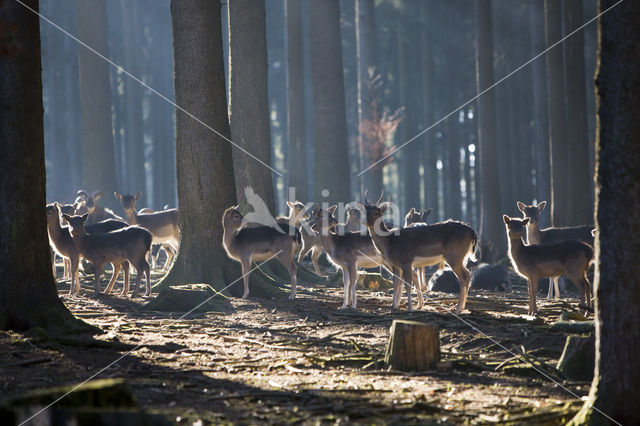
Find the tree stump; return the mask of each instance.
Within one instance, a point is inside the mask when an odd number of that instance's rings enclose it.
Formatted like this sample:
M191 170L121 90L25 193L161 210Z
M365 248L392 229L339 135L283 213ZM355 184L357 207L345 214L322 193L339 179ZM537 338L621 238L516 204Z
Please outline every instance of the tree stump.
M390 337L387 347L385 358L385 363L395 370L406 371L425 371L434 369L440 358L439 337L439 327L436 325L431 325L415 321L398 320L394 320L391 327Z

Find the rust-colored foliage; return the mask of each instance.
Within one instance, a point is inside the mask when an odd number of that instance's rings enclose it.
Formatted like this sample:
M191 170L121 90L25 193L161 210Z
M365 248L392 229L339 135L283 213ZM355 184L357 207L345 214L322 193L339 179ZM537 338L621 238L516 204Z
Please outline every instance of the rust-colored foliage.
M380 113L380 98L378 94L379 89L382 84L382 80L380 75L375 73L374 69L370 68L368 72L367 89L371 96L371 101L367 112L359 125L359 135L357 141L361 148L363 155L370 161L375 162L391 153L396 147L389 142L403 118L404 106L391 113L387 107ZM393 156L388 156L373 168L381 168L388 164L393 160Z

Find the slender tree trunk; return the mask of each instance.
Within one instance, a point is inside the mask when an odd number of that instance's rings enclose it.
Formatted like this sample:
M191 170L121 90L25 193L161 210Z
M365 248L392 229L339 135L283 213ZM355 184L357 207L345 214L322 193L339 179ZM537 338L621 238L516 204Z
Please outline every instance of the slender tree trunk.
M483 253L483 259L498 259L504 256L505 239L503 226L501 225L500 204L500 183L497 172L497 163L498 151L496 143L496 115L495 92L489 91L478 99L478 127L479 159L482 207L481 220L481 243L484 248ZM491 29L491 2L487 0L475 0L476 30L476 77L477 91L481 92L494 83L493 61L493 45ZM489 243L491 243L489 253L485 253Z
M8 28L13 28L10 39L1 40L0 45L7 42L7 46L0 46L0 108L0 165L2 169L0 180L0 249L0 329L24 330L33 327L46 327L59 333L71 330L90 329L82 322L75 319L59 298L51 270L50 257L44 210L46 179L45 172L39 17L17 2L1 2L0 9L1 22ZM25 3L34 10L38 11L38 1L29 0Z
M566 123L566 114L564 93L564 69L562 49L555 48L546 53L547 62L548 102L549 124L550 165L551 175L551 218L553 226L564 226L568 224L567 215L568 200L569 196L568 177L567 147L565 131ZM545 28L546 42L548 46L560 40L562 36L561 2L554 0L545 0Z
M599 65L596 82L597 117L596 148L598 161L596 167L596 219L598 231L595 244L596 262L594 290L595 294L596 354L594 377L589 398L572 423L577 424L608 425L615 421L624 425L640 424L640 411L632 404L640 399L640 365L637 358L640 351L640 329L637 324L640 313L640 264L637 259L640 248L640 237L637 231L637 216L628 213L640 210L640 192L638 188L638 165L640 161L640 122L636 119L640 114L640 86L637 81L640 70L640 56L638 50L640 39L637 24L640 20L640 2L624 2L600 18L599 43ZM614 5L616 0L601 0L599 13Z
M533 75L533 123L536 175L536 201L550 200L551 195L549 161L549 124L547 93L547 86L545 62L545 58L540 58L531 64ZM530 21L531 57L537 55L545 49L544 24L544 0L533 0L530 5L530 11L529 15ZM546 214L540 217L540 227L548 227L550 223Z
M83 174L82 184L83 188L90 191L101 190L106 194L110 194L117 190L114 147L111 122L111 100L108 63L83 46L79 50L79 62L80 96L82 116L82 152ZM107 32L107 12L105 0L87 0L78 2L78 38L103 55L108 57ZM113 197L105 196L101 202L105 205L113 208L117 207L117 200Z
M287 112L288 156L288 185L295 188L297 199L306 202L308 198L306 190L306 174L305 119L304 78L304 60L301 4L300 0L285 0L285 4L287 39L287 96L288 101Z
M239 149L233 149L234 167L237 186L236 190L238 199L243 201L245 188L250 185L263 200L273 214L275 205L271 164L271 147L268 100L268 73L264 2L257 2L250 0L230 0L228 4L229 30L230 41L229 50L230 94L229 104L232 141L262 161L262 163Z
M312 83L313 89L313 103L315 159L315 180L314 199L318 201L338 202L350 199L350 181L347 140L347 131L342 64L340 36L340 16L338 0L327 0L309 2L309 15Z
M219 289L238 276L239 266L229 258L222 247L222 234L221 219L225 208L236 204L236 196L231 147L228 142L183 112L176 110L176 147L179 208L180 214L181 244L178 256L172 269L159 286L187 283L208 283ZM217 3L206 0L171 0L175 87L175 103L228 138L229 129L224 75L220 9ZM239 291L241 286L231 288Z
M123 187L128 193L142 192L142 197L138 202L140 206L148 205L146 194L146 178L144 145L142 123L142 100L143 88L138 82L128 76L124 77L125 117L126 123L124 139L126 159L127 179ZM123 23L124 68L137 78L141 77L142 66L140 34L140 22L138 10L138 0L121 0L120 4Z
M568 156L567 161L568 187L571 191L571 195L568 199L567 212L567 220L569 224L576 225L593 223L593 189L590 169L587 113L584 50L584 35L583 31L579 31L565 41L566 87L567 115L567 144ZM583 24L582 1L565 1L563 5L564 33L568 34Z

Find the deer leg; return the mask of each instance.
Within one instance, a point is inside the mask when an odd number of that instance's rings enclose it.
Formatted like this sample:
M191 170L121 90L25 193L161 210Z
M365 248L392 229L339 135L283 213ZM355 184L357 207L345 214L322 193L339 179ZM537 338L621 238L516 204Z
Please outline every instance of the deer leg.
M402 269L402 280L403 280L408 299L408 308L409 312L413 311L412 300L412 293L411 295L413 284L413 278L412 269L410 265Z
M400 303L401 295L401 285L400 281L401 281L399 276L400 272L399 268L393 267L392 266L393 286L393 301L392 308L394 311L398 309Z
M249 279L251 268L251 262L247 259L242 261L242 269L244 288L242 299L246 299L248 297L249 293Z
M560 277L553 277L555 295L555 299L559 299L561 296L561 294L559 284Z
M357 268L355 264L349 266L349 276L350 280L349 293L349 297L352 309L357 309L356 289L357 281Z
M459 315L466 307L466 303L468 294L470 278L470 274L466 267L464 266L463 262L459 262L459 263L452 265L452 270L458 279L460 287L460 291L458 304L456 308L455 313Z
M113 268L113 273L109 283L106 288L104 292L104 294L108 294L111 292L116 280L119 273L122 268L123 267L119 264L112 264Z
M94 262L95 275L94 290L94 297L98 297L98 296L100 292L100 281L103 270L104 264L101 262Z
M535 275L531 275L533 276L528 277L529 302L529 316L535 316L537 312L537 308L536 297L538 289L539 276Z
M71 295L75 293L79 293L78 272L79 257L74 256L70 260L70 267L71 279L69 293Z
M307 247L305 243L304 239L303 239L301 248L298 255L298 263L301 263L304 258L306 255L311 249L311 247Z
M52 250L50 250L51 258L52 271L54 279L56 279L56 268L55 263L56 253Z
M130 275L131 271L130 269L130 265L128 261L126 261L121 264L124 271L124 278L123 287L120 294L121 296L125 296L127 295L129 291L130 281Z
M175 251L171 245L163 245L162 248L164 249L166 256L165 264L163 269L167 272L170 268L175 257Z
M143 271L146 276L146 287L145 296L148 297L151 295L150 271L150 267L148 263L146 262L142 264Z
M416 292L417 292L418 304L417 309L422 309L424 302L423 293L422 295L421 270L423 268L417 268L412 270L412 275L414 275L413 280L415 284Z
M553 297L553 292L554 294L553 287L554 287L553 282L554 278L549 278L548 281L548 288L547 299L552 299Z
M322 253L322 252L319 248L315 247L313 247L311 251L311 258L314 269L316 273L319 277L322 277L323 275L320 269L318 261Z
M63 278L66 279L70 278L71 274L70 273L70 260L67 258L63 258L64 270L63 274Z
M276 257L287 269L290 275L291 283L291 293L289 297L289 301L295 299L297 292L297 268L296 264L294 260L294 252L281 253Z
M341 310L346 309L349 303L349 295L350 283L349 270L347 266L348 265L340 265L343 275L343 283L344 287L343 300L343 304L339 309Z

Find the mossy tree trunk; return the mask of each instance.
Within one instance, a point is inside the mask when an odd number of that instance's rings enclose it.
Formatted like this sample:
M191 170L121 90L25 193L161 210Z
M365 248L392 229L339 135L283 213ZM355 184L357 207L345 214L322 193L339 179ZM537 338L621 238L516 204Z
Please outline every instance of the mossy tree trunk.
M0 108L0 169L0 235L0 329L24 330L33 327L45 327L55 331L89 328L86 324L74 318L59 298L52 274L45 217L45 174L39 17L17 2L1 2L0 7L0 18L4 27L13 29L10 39L0 40ZM26 4L38 11L38 1L30 0Z
M588 401L573 422L577 424L613 424L612 419L622 424L640 424L640 412L633 404L640 399L640 365L637 360L640 349L640 329L637 324L640 313L640 265L637 260L640 244L635 213L640 207L640 124L637 118L640 114L640 34L637 30L637 24L640 20L640 2L623 2L600 18L599 39L599 65L596 82L597 117L596 150L598 160L596 166L596 220L599 232L595 243L596 255L595 296L596 352L594 377ZM600 12L614 5L617 0L600 0Z

